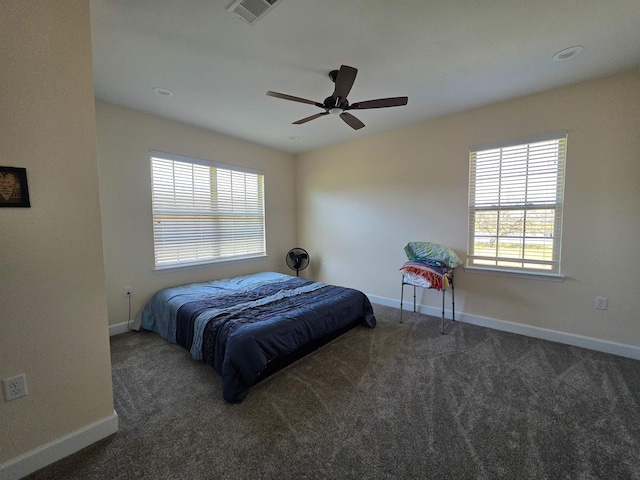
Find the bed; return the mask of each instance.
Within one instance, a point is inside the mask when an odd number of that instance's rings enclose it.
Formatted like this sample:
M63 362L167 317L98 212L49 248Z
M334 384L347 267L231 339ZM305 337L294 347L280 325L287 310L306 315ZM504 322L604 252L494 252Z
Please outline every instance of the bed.
M359 290L331 285L273 272L263 272L234 278L215 280L167 288L155 293L143 310L141 316L142 328L156 333L169 342L180 345L189 351L192 358L209 364L221 375L223 396L226 401L236 403L243 401L251 386L278 370L358 325L375 328L376 320L369 299Z

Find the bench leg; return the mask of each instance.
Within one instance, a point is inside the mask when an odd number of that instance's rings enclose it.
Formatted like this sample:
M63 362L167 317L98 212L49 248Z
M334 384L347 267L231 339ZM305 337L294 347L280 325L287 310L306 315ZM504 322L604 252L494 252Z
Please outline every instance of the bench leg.
M404 283L405 282L402 282L401 287L401 291L400 310L400 323L402 323L403 302Z
M452 297L452 320L455 321L456 321L455 312L455 304L454 287L453 283L451 283Z
M441 334L444 334L444 329L445 311L445 300L446 290L444 289L442 289L442 309L441 328Z
M414 284L413 289L413 311L415 314L416 310L416 287Z

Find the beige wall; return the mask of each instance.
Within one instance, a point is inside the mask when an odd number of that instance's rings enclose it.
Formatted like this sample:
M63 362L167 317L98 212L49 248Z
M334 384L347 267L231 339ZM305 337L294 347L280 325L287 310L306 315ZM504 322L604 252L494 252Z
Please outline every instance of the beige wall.
M314 257L314 274L317 279L356 287L371 295L396 301L400 298L399 266L406 260L402 248L410 240L426 240L448 245L465 257L467 241L468 151L472 145L565 129L569 131L562 264L564 283L472 273L457 269L456 310L467 314L631 345L640 346L640 271L638 267L640 252L640 70L506 102L303 154L298 157L298 240ZM421 303L437 306L441 298L431 291L423 292ZM609 308L605 311L594 310L595 296L609 297ZM327 270L317 269L323 260Z
M54 0L46 1L23 0L0 3L0 86L0 166L26 167L32 208L0 208L0 378L26 373L28 396L8 402L0 398L0 464L113 414L113 403L102 250L91 57L89 2Z
M98 101L96 105L104 253L109 323L115 325L127 321L128 307L123 291L125 285L132 286L132 317L138 317L141 310L154 292L168 286L270 270L278 271L286 252L295 245L295 164L293 155L114 105ZM154 273L153 242L151 212L150 149L263 170L265 175L265 193L267 258L221 263L213 266L158 273Z

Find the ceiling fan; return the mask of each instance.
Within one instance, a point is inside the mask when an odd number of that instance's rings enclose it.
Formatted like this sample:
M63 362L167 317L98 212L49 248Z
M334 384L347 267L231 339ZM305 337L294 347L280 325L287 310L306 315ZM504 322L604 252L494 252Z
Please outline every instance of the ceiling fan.
M299 125L329 114L339 114L343 121L356 130L366 126L358 118L347 112L350 110L360 110L378 108L382 108L407 105L408 97L396 97L371 100L349 104L347 97L354 83L358 70L353 67L342 65L339 70L334 70L329 73L329 77L335 84L335 88L333 94L325 99L323 103L313 101L298 97L272 91L268 91L266 95L278 98L302 103L314 105L325 110L323 112L304 118L292 123Z

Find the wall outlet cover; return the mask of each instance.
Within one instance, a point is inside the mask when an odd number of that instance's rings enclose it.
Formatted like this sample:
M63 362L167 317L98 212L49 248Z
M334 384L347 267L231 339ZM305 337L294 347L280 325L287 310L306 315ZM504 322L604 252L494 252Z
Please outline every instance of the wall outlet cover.
M25 374L21 374L14 377L4 379L2 383L3 383L4 396L7 401L10 401L27 395L27 391L26 378Z
M606 310L608 305L608 299L605 297L596 297L596 303L595 308L597 309Z

